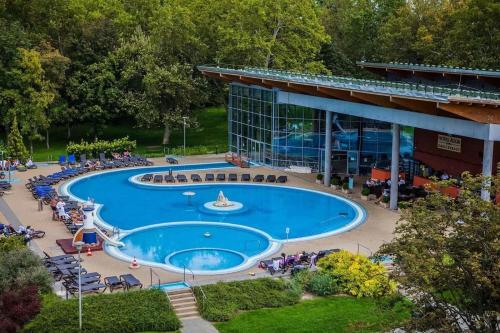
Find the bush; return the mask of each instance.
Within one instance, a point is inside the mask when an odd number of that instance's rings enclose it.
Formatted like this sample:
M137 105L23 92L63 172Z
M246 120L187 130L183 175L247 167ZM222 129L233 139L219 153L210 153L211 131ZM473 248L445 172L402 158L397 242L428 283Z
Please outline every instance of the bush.
M226 321L232 318L237 314L238 310L251 310L269 307L278 307L295 304L300 300L300 290L296 288L288 281L277 279L264 278L254 280L238 281L226 283L220 282L216 284L203 286L203 290L206 296L205 300L200 288L195 286L195 294L199 308L200 314L206 319L212 321Z
M98 157L100 153L105 153L108 157L111 156L111 153L122 153L125 151L133 151L137 145L135 140L130 140L128 136L110 141L102 140L96 140L93 142L87 142L82 140L80 144L73 143L69 143L66 149L68 154L72 154L77 155L85 154L89 157Z
M333 177L331 180L331 185L338 186L340 185L340 179L337 177Z
M333 295L339 292L339 285L337 279L331 275L321 272L315 272L312 276L306 289L307 290L316 295L322 296Z
M11 251L18 250L26 248L26 247L23 236L11 236L7 237L4 237L0 238L0 254L5 253Z
M21 249L14 250L7 252L0 252L0 294L14 286L18 289L29 286L38 286L39 290L44 293L51 291L52 282L52 278L45 267L42 264L40 258L28 249L26 247Z
M382 198L382 202L385 203L389 203L390 201L390 197L388 196L383 196Z
M322 173L318 173L316 176L316 180L323 180L324 176Z
M395 282L389 279L386 269L379 263L374 263L364 256L359 255L355 255L347 251L344 250L331 254L319 260L318 267L325 273L330 275L338 280L340 290L345 293L359 297L366 296L377 297L392 294L396 288Z
M0 332L4 332L13 333L18 331L23 325L34 317L40 310L40 301L37 286L28 286L18 290L8 290L0 295Z
M348 182L343 182L342 184L342 188L343 190L347 190L349 189L349 185Z
M180 321L176 316L164 292L156 289L109 294L102 294L85 297L83 301L83 328L81 332L96 333L119 333L153 331L174 331L180 328ZM49 297L44 299L41 312L34 320L25 326L23 332L40 333L65 332L65 333L80 332L78 328L78 299L65 300Z
M361 192L362 195L364 196L368 196L370 193L370 189L367 187L363 187L362 191Z

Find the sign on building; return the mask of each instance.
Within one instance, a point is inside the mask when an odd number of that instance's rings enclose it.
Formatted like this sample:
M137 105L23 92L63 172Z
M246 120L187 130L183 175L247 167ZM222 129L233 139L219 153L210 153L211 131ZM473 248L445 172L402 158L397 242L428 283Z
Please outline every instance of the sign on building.
M450 151L458 153L461 153L461 138L454 137L446 135L439 134L438 136L437 147L439 149Z

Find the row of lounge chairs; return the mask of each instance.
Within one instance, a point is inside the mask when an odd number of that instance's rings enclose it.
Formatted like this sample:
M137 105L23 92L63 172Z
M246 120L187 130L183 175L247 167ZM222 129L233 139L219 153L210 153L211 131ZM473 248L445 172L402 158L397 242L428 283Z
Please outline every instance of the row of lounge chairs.
M113 276L105 277L101 282L101 274L94 272L87 272L83 267L81 270L81 287L82 293L94 293L103 292L109 288L110 292L118 289L129 290L133 288L142 288L143 284L132 274L125 274L118 276ZM44 252L45 257L42 261L46 268L53 276L56 281L61 281L67 292L73 295L78 292L79 288L78 283L78 270L79 264L77 259L72 255L50 256Z
M80 157L80 163L79 163L81 167L92 167L98 169L104 169L124 167L137 166L148 166L153 164L149 161L147 159L140 156L125 156L118 158L107 159L104 152L99 154L99 159L93 159L87 160L86 154L81 154ZM75 155L70 154L66 161L66 156L62 155L59 158L59 165L64 166L76 165L78 164L76 160Z
M165 181L167 183L176 183L174 182L184 183L188 182L188 178L183 174L178 174L174 176L170 174L164 176L160 175L149 174L145 174L139 179L143 182L163 183L161 182ZM243 174L239 177L241 182L249 182L253 180L253 182L281 183L285 183L288 181L287 176L283 175L276 177L276 175L267 175L267 177L261 174L256 175L252 178L251 174ZM216 175L212 173L206 173L204 179L204 181L208 182L219 181L219 182L226 181L226 173L219 173ZM192 182L201 182L203 181L202 177L198 174L191 174L190 178ZM231 173L227 177L227 181L234 182L238 181L238 175L235 173Z

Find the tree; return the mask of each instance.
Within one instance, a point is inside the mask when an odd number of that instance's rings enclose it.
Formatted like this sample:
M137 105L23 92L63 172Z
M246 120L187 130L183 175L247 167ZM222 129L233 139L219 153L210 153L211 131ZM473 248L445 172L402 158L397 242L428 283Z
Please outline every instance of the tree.
M27 322L32 319L40 312L41 304L38 293L38 287L34 285L21 288L14 287L11 289L3 292L0 296L0 333L15 333Z
M17 159L24 163L28 157L28 152L24 144L22 136L19 130L17 120L15 116L11 124L11 129L7 139L7 153L9 157L13 159Z
M425 331L430 328L436 329L441 332L461 332L464 325L474 332L496 332L500 307L500 244L498 239L500 222L500 206L481 199L479 194L480 188L489 188L490 179L464 173L459 196L455 200L437 191L424 198L416 200L409 208L405 209L395 230L395 238L389 243L382 246L378 254L395 256L397 265L393 275L409 294L416 304L418 316L414 316L409 325L410 330ZM449 182L436 182L431 188L449 186ZM500 177L496 176L495 183L500 185Z

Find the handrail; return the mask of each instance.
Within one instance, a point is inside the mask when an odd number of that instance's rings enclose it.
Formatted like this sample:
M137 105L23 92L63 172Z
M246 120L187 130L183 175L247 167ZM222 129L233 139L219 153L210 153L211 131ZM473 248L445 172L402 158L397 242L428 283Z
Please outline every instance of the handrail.
M186 282L186 270L187 270L192 274L192 278L193 282L195 279L195 275L193 271L185 266L182 268L184 268L183 275L183 281Z
M158 287L160 287L161 283L161 279L159 275L150 267L150 285L152 288L153 284L153 275L155 275L158 279Z
M360 247L361 247L369 251L370 255L370 258L373 254L373 253L371 249L359 243L357 243L357 254L359 254Z

